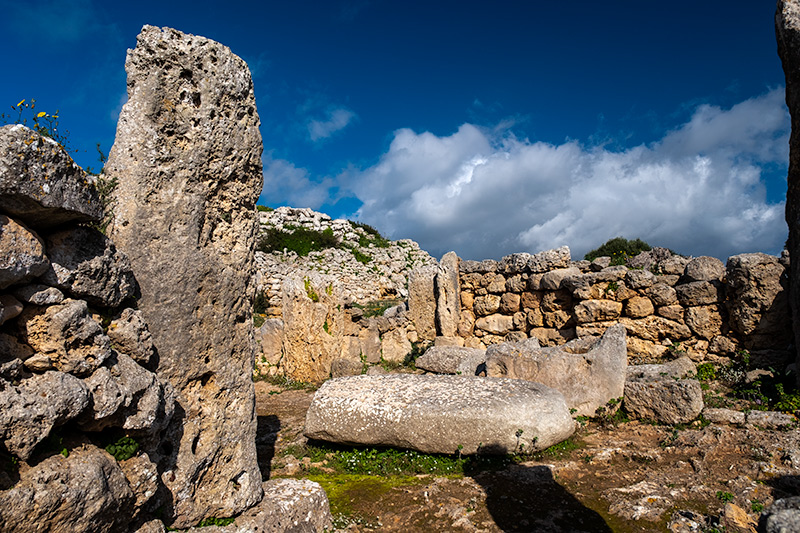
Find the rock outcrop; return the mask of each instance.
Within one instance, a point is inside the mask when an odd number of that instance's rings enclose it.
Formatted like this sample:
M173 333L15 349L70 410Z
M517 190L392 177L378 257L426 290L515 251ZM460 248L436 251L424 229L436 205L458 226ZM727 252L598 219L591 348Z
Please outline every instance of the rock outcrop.
M783 67L786 83L786 102L791 115L791 128L787 199L785 216L789 229L787 248L792 259L790 267L790 280L800 280L800 215L800 3L795 0L777 0L775 21L778 51ZM790 288L790 303L792 310L792 319L795 342L795 347L800 346L800 283L794 282ZM800 363L800 350L797 350L798 363ZM800 373L798 373L798 383L800 383Z
M486 351L486 376L520 379L536 382L559 390L565 397L568 407L575 410L575 414L583 416L594 416L597 409L604 406L611 400L621 398L624 392L627 361L625 326L617 325L608 329L599 340L591 337L572 341L561 347L541 348L526 341L492 345Z
M174 411L173 388L153 372L148 326L131 306L137 283L126 257L96 228L76 224L98 219L95 206L100 204L95 188L62 148L26 128L9 126L0 129L0 154L15 154L18 161L0 168L0 246L4 253L0 299L0 441L2 445L0 476L0 531L38 531L68 528L84 531L126 531L144 514L164 503L163 487L156 465L148 459L148 451L157 455L162 427L169 423ZM139 454L119 461L97 446L124 437L139 446ZM31 166L24 158L50 162L52 167ZM29 189L27 183L38 181L40 188ZM119 325L119 331L110 332L111 324ZM25 224L35 224L36 233ZM24 150L17 145L24 138Z
M623 406L632 417L653 420L668 424L678 424L690 422L700 414L704 407L702 391L699 381L692 379L696 374L696 367L687 356L662 364L639 365L628 367Z
M147 323L160 326L150 332L158 355L158 375L172 384L177 392L175 422L168 428L160 462L168 465L162 478L172 497L168 513L175 527L187 527L208 516L230 516L253 506L262 498L261 476L256 462L254 392L251 377L254 354L251 314L253 252L256 232L255 203L262 186L261 152L262 147L251 76L245 63L224 46L209 39L145 25L127 56L128 99L120 115L115 141L105 171L118 179L111 233L117 247L129 257L140 286L139 309Z
M309 438L356 445L389 446L414 449L426 453L488 453L499 454L541 450L566 439L575 431L575 424L560 392L542 385L520 380L451 376L394 375L377 376L364 375L329 380L317 391L307 413L304 435Z

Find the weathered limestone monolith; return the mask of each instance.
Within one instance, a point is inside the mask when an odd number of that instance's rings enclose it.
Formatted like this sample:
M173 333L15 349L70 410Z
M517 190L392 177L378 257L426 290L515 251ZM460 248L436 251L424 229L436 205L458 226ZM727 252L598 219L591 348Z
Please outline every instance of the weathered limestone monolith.
M256 233L255 202L262 188L262 144L251 76L245 62L220 43L171 29L145 26L137 38L137 46L127 54L128 98L119 118L116 139L104 172L118 179L111 233L116 245L129 257L142 293L137 305L151 329L158 360L157 374L170 381L178 393L174 418L165 435L158 459L162 480L171 493L171 525L183 529L208 516L227 517L251 507L262 498L262 483L255 452L255 398L251 374L255 360L251 315L253 252Z
M792 311L792 323L795 339L795 347L800 346L800 281L800 208L800 0L778 0L775 20L778 52L781 59L786 80L786 102L791 114L791 130L787 196L785 217L789 227L788 250L792 259L790 266L790 304ZM800 384L800 372L797 378Z

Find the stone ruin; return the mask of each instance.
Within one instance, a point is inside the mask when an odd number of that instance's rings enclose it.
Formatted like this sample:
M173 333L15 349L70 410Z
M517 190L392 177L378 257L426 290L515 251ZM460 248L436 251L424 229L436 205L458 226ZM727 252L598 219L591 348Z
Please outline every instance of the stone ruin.
M316 482L289 480L262 481L255 450L254 344L251 317L256 199L261 189L261 139L250 74L244 62L219 43L170 29L145 26L127 57L128 94L105 172L107 179L117 179L109 238L97 228L105 212L92 177L79 168L59 144L20 125L0 127L0 474L0 530L17 532L53 530L157 532L196 525L203 519L238 516L229 531L320 530L331 522L327 498Z

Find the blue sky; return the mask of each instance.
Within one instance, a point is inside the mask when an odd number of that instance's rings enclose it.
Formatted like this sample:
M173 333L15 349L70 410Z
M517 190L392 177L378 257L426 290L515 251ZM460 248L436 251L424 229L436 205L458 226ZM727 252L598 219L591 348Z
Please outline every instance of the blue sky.
M763 0L677 0L669 3L618 1L525 2L411 1L173 2L1 1L0 107L35 97L43 111L60 110L60 127L68 129L78 164L97 167L96 142L107 152L113 142L117 116L125 98L125 54L143 25L167 26L222 42L248 62L252 71L264 143L265 186L261 203L315 208L333 216L363 220L393 238L412 238L436 257L453 248L464 258L476 259L569 245L576 259L611 237L641 238L686 254L725 257L745 251L780 252L787 233L783 216L788 150L789 119L783 100L783 77L774 39L774 2Z

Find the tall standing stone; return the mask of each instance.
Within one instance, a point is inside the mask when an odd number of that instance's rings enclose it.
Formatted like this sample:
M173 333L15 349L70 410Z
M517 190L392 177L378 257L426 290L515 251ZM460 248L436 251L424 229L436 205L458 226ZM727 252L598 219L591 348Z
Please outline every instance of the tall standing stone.
M787 199L785 215L789 228L788 249L791 258L790 271L790 304L792 311L792 323L795 339L795 347L800 346L800 0L778 0L775 19L778 50L782 63L786 81L786 102L791 114L791 128ZM800 363L800 350L798 350L798 358Z
M137 46L127 54L128 101L123 108L105 173L120 180L115 192L116 205L111 230L115 244L129 256L142 293L138 305L151 329L158 356L158 374L172 383L178 394L175 416L163 439L159 461L163 482L171 493L173 526L183 528L209 516L228 517L259 502L263 493L255 446L255 398L251 375L254 363L254 346L251 320L252 270L256 231L255 202L262 188L262 144L251 76L245 62L217 42L170 29L145 26L137 38Z
M459 259L455 252L451 251L444 255L440 261L434 281L434 285L436 304L436 313L435 318L438 336L453 337L457 336L461 305L460 296L459 273Z

